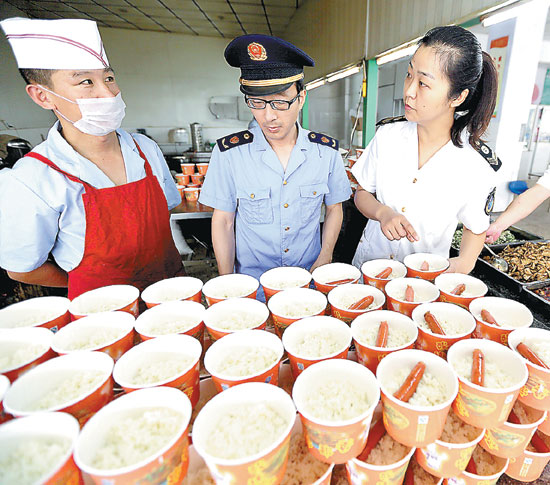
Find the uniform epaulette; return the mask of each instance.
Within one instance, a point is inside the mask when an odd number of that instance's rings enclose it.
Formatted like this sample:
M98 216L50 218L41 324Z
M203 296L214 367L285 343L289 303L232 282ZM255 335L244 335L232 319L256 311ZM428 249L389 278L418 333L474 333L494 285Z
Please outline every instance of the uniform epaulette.
M245 130L240 132L232 134L217 140L217 144L221 153L235 147L247 144L253 142L253 135L249 130Z
M487 145L479 140L475 142L475 146L474 148L487 162L495 172L501 168L502 164L501 160L497 156L495 152Z
M395 117L390 117L384 118L379 121L376 123L376 127L382 126L388 124L398 122L407 121L405 116L401 116Z
M323 134L322 133L310 132L308 138L311 142L316 143L327 146L336 150L338 150L339 146L339 141L333 138Z

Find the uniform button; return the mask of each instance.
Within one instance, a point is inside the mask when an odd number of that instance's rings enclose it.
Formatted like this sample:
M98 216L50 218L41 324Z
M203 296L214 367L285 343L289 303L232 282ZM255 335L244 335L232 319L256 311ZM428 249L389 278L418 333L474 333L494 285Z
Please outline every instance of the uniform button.
M284 206L284 208L288 208L289 204L288 206L288 203L285 203Z
M411 183L416 183L417 182L417 178L414 178L413 182Z
M255 195L253 192L251 195L250 193L250 198L254 199Z
M406 208L404 207L402 207L401 212L405 212Z
M283 230L288 231L290 230L290 227L286 226L288 227L284 227L286 228Z
M286 253L288 253L289 249L288 248L283 251Z
M315 191L314 190L313 195L316 195L318 193Z
M287 181L285 179L283 182L283 185L287 185Z

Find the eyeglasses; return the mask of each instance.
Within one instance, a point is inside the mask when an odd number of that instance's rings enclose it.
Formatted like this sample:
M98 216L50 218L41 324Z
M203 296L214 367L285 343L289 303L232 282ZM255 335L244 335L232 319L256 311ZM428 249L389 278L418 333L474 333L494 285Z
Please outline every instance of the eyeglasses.
M250 98L245 95L245 101L248 107L252 109L265 109L268 103L273 110L289 110L291 106L299 97L301 93L298 93L293 99L289 101L283 100L274 100L268 101L263 99L257 98Z

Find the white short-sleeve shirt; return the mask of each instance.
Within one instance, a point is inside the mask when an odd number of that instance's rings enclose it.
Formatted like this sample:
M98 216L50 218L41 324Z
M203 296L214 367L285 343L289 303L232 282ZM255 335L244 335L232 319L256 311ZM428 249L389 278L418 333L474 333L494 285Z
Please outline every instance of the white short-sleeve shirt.
M542 186L548 190L550 190L550 165L536 183Z
M418 146L417 123L398 121L381 126L365 151L352 169L353 174L364 189L375 194L378 201L406 217L419 235L420 241L412 243L405 238L398 241L389 241L382 233L379 222L372 220L368 221L356 252L353 263L359 267L366 260L382 258L393 258L402 261L406 255L419 252L428 252L448 257L453 235L459 221L476 234L484 232L489 227L490 221L485 209L489 196L495 185L495 171L483 157L468 144L467 137L463 136L463 148L458 148L450 141L437 152L422 168L418 170Z
M82 201L83 185L73 181L34 158L24 157L16 163L13 168L0 171L0 266L9 271L20 272L29 272L41 266L51 253L59 266L66 271L72 271L83 258L86 228L84 207ZM162 153L156 143L143 135L136 134L132 135L122 130L117 130L125 166L128 183L137 181L145 177L144 161L140 156L133 139L134 137L147 159L166 197L168 210L179 204L181 199ZM50 130L46 140L32 150L49 159L61 169L97 188L113 187L114 183L94 164L75 151L60 134L58 121Z

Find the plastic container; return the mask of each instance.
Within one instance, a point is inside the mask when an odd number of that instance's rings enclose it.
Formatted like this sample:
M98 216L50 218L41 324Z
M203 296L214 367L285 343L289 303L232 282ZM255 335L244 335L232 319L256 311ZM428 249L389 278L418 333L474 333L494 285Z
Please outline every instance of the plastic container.
M177 483L187 474L188 460L188 425L191 414L191 405L186 395L176 389L163 387L148 389L143 389L120 397L106 406L91 419L83 429L77 441L74 454L75 462L82 471L90 476L91 480L96 484L124 485L132 483ZM174 436L166 442L164 446L148 457L134 464L114 469L99 469L93 466L93 460L96 453L102 446L109 427L115 424L122 419L137 414L141 409L166 408L177 412L182 415L181 423L177 428Z
M352 265L345 263L330 263L316 268L312 273L312 275L316 289L327 295L332 289L341 284L352 283L357 283L361 277L361 271Z
M406 255L403 262L407 268L407 277L414 278L419 278L431 281L448 269L450 264L447 258L435 254L425 253L416 253ZM425 262L427 262L429 266L429 270L422 270L421 265Z
M141 298L145 303L148 309L159 304L175 301L183 301L190 300L201 304L201 292L203 285L201 279L185 276L165 279L157 282L147 287L141 294Z
M110 285L91 290L80 295L71 301L69 311L74 319L78 319L96 313L108 311L122 311L130 313L137 318L139 314L138 301L140 292L138 288L130 285Z
M134 340L134 329L135 319L131 313L117 311L113 312L98 313L76 320L63 328L55 334L51 344L52 348L57 354L62 355L84 350L104 352L110 356L116 361L133 346ZM87 339L92 339L97 333L106 332L113 329L117 329L118 335L111 337L97 345L83 349L80 348L72 350L72 345L76 342L83 342Z
M260 280L267 302L275 294L285 289L296 288L300 287L307 288L312 280L312 277L308 270L298 267L285 266L270 269L262 274Z
M384 291L387 283L394 279L405 277L407 273L407 269L405 265L397 260L387 259L377 259L368 261L362 264L361 269L364 282L381 290ZM392 272L388 278L376 278L381 272L388 267L392 267Z
M439 301L444 302L453 303L460 306L468 310L471 302L476 299L485 296L488 290L487 285L479 279L472 276L459 273L447 273L437 276L434 282L437 287L440 291L440 296ZM464 284L466 287L463 294L459 295L453 294L452 292L459 284Z
M260 282L251 276L243 274L237 274L233 273L220 276L214 278L205 283L202 290L208 305L210 306L225 299L239 297L243 297L255 299Z
M457 398L453 404L454 411L463 421L476 427L497 428L505 422L528 376L527 368L520 356L508 348L489 340L470 339L457 342L448 350L447 359L449 364L455 368L456 363L467 355L471 355L475 349L480 349L484 354L486 368L488 362L495 362L501 370L509 376L511 382L510 386L503 388L488 388L477 385L459 375L458 376L460 388Z
M379 387L375 377L367 368L351 361L340 359L330 359L312 365L302 372L296 380L293 390L292 395L303 424L307 444L310 451L316 459L328 463L344 463L358 456L364 448L366 443L374 410L378 403L380 395ZM308 401L318 390L321 384L327 380L348 381L367 393L369 405L362 413L351 419L334 421L318 418L308 410Z
M69 308L70 300L64 297L51 296L43 297L33 298L10 305L0 310L0 328L35 327L43 327L55 332L70 322Z
M306 318L299 320L289 327L282 336L282 341L289 358L293 376L295 378L305 369L313 364L324 360L337 358L346 360L349 347L351 343L352 337L350 328L343 322L332 317L326 316L315 316ZM318 335L321 333L324 335L331 334L340 344L337 349L332 352L314 357L303 355L297 347L301 342L311 340L307 336Z
M413 310L421 304L435 302L439 297L440 293L435 285L422 279L414 278L401 278L392 280L386 285L385 290L387 297L387 309L411 316ZM411 302L405 301L405 291L407 286L411 286L415 294L415 301Z
M332 316L341 320L349 324L358 316L371 311L379 310L384 306L386 298L382 291L370 285L358 284L345 284L334 288L328 294L328 300L330 304ZM347 301L351 298L353 303L358 301L367 296L372 296L374 299L372 304L368 308L356 310L350 310L348 305L346 306Z
M351 324L351 330L357 353L358 362L375 372L381 360L388 354L401 350L413 348L418 336L418 329L410 317L396 312L384 310L377 310L357 317ZM364 331L383 321L387 321L390 335L392 331L405 332L409 335L409 339L401 345L396 347L377 347L373 344L368 343L360 336Z

